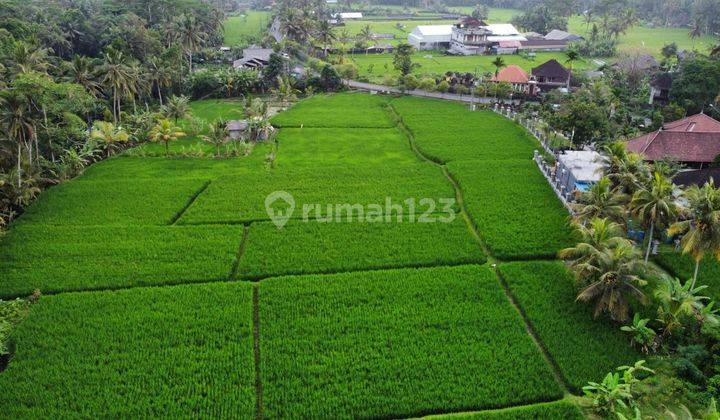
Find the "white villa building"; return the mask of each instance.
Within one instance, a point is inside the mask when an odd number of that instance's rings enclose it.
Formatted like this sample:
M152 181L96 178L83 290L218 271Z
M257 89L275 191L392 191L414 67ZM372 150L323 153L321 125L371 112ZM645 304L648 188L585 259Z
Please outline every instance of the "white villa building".
M452 28L450 48L450 53L462 55L472 55L492 53L500 54L505 53L514 53L521 46L521 42L528 41L512 24L489 24L471 17L464 17L457 22Z
M408 36L408 43L418 50L447 49L451 54L469 55L495 53L497 54L514 53L521 47L521 43L528 40L511 24L489 24L469 16L460 19L455 25L425 25L417 26Z
M445 49L449 49L453 25L421 25L414 28L412 32L408 36L408 43L418 50L422 50Z

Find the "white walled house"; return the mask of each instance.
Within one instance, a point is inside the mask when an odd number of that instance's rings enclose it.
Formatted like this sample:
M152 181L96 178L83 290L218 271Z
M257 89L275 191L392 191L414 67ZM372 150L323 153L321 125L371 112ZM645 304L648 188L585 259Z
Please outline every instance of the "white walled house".
M453 25L421 25L414 28L412 32L408 36L408 43L418 50L448 49L450 45L450 41Z
M475 18L469 17L463 17L456 24L452 26L450 52L454 54L465 55L472 55L494 53L515 53L520 46L520 42L528 40L511 24L488 24Z

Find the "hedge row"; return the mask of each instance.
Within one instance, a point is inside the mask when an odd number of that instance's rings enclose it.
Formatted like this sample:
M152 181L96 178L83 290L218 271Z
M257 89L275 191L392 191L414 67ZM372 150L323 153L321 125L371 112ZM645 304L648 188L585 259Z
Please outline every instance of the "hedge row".
M0 404L3 418L182 418L190 417L253 418L255 409L254 366L252 343L252 294L250 285L236 283L135 289L112 292L73 293L43 297L15 332L16 354L6 370L0 374Z
M251 227L238 270L238 276L253 279L278 275L333 272L389 268L484 263L485 257L463 220L458 215L452 223L410 223L407 218L399 224L395 218L389 222L372 223L352 222L331 223L291 221L281 229L270 223L254 223Z
M0 269L0 297L27 295L37 288L44 292L108 289L144 285L170 284L227 279L232 269L243 235L243 226L153 227L60 227L37 225L18 225L9 231L0 244L0 260L4 261Z
M411 97L403 97L392 101L392 105L412 133L418 147L422 153L439 162L448 162L462 160L474 160L531 159L537 143L523 128L513 122L490 111L470 111L466 105L452 102Z
M279 114L272 118L271 123L276 126L287 127L355 128L388 128L396 126L385 109L387 102L387 97L370 95L350 92L352 93L326 94L316 95L300 102L293 106L288 110Z
M571 232L568 223L568 214L532 160L523 161L509 160L492 162L488 161L475 161L453 162L448 165L448 169L460 185L467 209L493 255L502 259L518 259L553 258L558 251L573 244Z
M413 165L356 167L352 169L322 168L298 170L286 170L260 171L240 177L236 176L226 176L213 181L178 222L182 224L215 223L260 220L269 219L265 201L269 194L278 191L284 191L292 195L295 202L293 217L302 218L304 206L319 204L324 208L328 205L344 204L355 205L381 204L384 208L387 196L393 203L402 205L406 199L416 199L420 213L427 209L418 205L422 198L432 198L439 203L439 198L455 198L455 192L440 170L430 165L419 163Z
M430 413L468 411L554 400L563 396L550 370L524 329L522 319L508 302L491 271L478 265L451 268L413 269L320 276L286 277L267 280L260 284L260 302L261 372L263 384L263 415L272 418L331 418L406 417Z
M620 326L604 319L593 320L592 306L576 302L576 289L573 278L560 262L527 262L500 264L500 272L553 358L559 366L564 376L575 391L579 392L588 381L600 381L608 372L613 371L619 366L634 363L640 356L630 346L629 337L620 331Z

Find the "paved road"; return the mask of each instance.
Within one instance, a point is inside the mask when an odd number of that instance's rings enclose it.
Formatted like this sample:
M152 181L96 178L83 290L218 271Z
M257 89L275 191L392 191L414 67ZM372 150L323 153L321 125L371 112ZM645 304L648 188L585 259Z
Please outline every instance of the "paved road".
M489 104L495 103L497 99L490 97L477 97L475 96L436 92L430 92L422 90L401 91L400 89L394 87L369 83L360 82L352 80L344 80L345 84L352 88L363 90L374 91L388 93L404 94L414 96L432 98L470 103ZM501 101L506 104L518 104L521 102L516 99L511 100L505 99Z

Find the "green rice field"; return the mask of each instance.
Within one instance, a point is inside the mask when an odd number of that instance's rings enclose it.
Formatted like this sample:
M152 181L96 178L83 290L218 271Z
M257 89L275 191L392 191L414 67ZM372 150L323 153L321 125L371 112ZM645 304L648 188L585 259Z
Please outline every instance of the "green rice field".
M12 299L39 291L43 294L11 336L12 358L0 375L0 418L135 417L304 418L406 418L436 414L479 419L573 419L583 417L573 395L588 381L600 381L607 371L638 358L616 326L592 320L587 307L575 303L575 288L562 264L552 261L557 250L569 244L567 214L532 161L535 139L510 120L488 111L473 111L452 102L349 93L312 96L273 118L277 144L257 144L248 156L227 158L199 155L141 153L135 149L90 166L81 177L47 189L0 239L0 299ZM195 116L207 122L241 111L238 101L203 101L192 104ZM264 163L270 149L278 155L274 167ZM198 138L188 138L183 147L201 147ZM284 199L269 200L282 190Z
M708 35L701 36L694 40L689 36L690 28L651 27L639 24L619 36L618 51L640 50L657 57L661 56L660 52L664 45L675 42L682 51L696 49L704 53L716 43L716 39ZM449 56L437 51L418 51L413 54L412 61L420 66L412 71L418 77L439 75L449 71L472 73L479 76L494 72L495 68L492 63L496 56ZM365 25L369 25L374 33L392 34L396 37L391 40L378 40L379 44L407 42L407 35L418 25L432 25L453 24L454 20L403 21L405 20L389 21L360 20L347 22L345 28L354 37ZM360 76L365 77L374 82L382 82L386 75L397 75L392 63L392 54L360 54L348 55L347 59L356 65ZM503 56L506 64L519 66L528 73L533 68L551 59L555 59L563 63L567 60L564 52L538 52L535 56L507 55ZM489 23L506 23L522 11L511 9L500 9L492 8L488 19ZM572 16L568 22L568 31L584 36L589 33L589 28L581 16ZM597 69L597 64L592 60L582 59L573 63L573 68L579 71ZM473 7L457 7L455 11L468 14L472 13ZM612 62L613 58L604 60Z
M257 37L262 39L270 22L271 16L269 12L261 11L248 11L243 14L236 16L231 16L226 19L224 23L224 44L228 46L233 46L243 42L245 37Z

